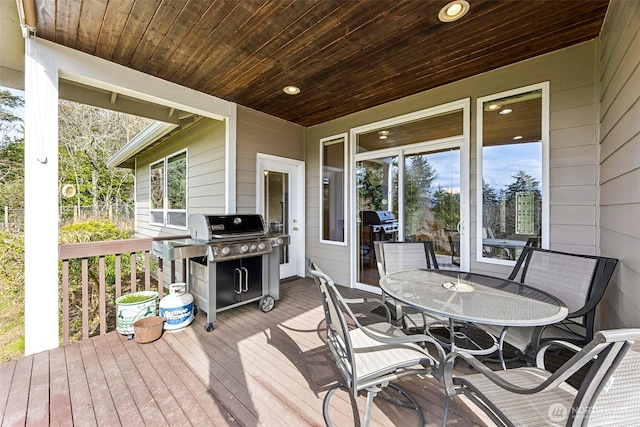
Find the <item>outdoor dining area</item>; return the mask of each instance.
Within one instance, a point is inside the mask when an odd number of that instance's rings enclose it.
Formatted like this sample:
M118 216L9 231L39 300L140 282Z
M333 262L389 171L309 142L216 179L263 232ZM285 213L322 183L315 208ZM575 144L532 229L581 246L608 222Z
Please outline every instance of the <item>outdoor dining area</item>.
M509 279L439 268L432 242L380 242L375 243L382 295L379 312L387 315L387 321L364 326L349 307L372 299L344 299L335 283L308 259L308 271L314 278L323 298L327 331L327 344L344 378L325 395L323 411L326 424L332 425L329 412L331 396L340 387L348 389L354 398L366 390L367 399L362 425L369 425L374 398L379 396L416 411L422 424L424 419L421 408L412 395L392 382L408 376L428 376L442 384L446 396L441 425L446 426L453 396L465 395L497 425L635 425L640 419L640 412L634 404L640 396L637 388L640 357L640 329L625 329L594 332L595 309L617 265L616 259L559 252L528 246L524 247ZM548 355L556 356L571 353L552 369ZM456 370L456 361L467 364L475 373L462 373ZM508 347L515 365L508 366L505 357Z

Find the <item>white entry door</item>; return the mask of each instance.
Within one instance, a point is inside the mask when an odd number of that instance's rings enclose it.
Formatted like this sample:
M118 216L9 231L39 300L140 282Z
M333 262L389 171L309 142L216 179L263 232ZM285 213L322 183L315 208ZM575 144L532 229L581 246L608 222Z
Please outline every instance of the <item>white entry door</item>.
M296 276L304 277L305 222L304 213L304 162L296 160L263 154L258 154L257 161L257 200L258 212L262 214L270 231L281 232L290 236L290 245L281 249L280 272L280 278L286 278Z

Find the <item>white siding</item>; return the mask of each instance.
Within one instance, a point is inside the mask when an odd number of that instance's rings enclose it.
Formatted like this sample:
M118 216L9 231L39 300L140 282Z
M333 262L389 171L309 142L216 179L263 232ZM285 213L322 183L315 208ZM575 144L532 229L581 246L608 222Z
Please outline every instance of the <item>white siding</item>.
M475 100L480 97L545 81L550 81L550 248L590 254L597 253L596 226L597 188L596 171L597 165L596 112L597 108L595 78L596 42L592 41L502 68L312 127L307 129L307 254L340 284L349 284L349 270L350 248L319 243L319 139L344 132L354 127L471 96L472 111L470 183L471 206L470 229L474 234L476 228L476 159ZM510 268L475 262L475 253L471 253L471 270L506 275ZM471 250L475 251L476 236L471 234Z
M600 110L600 182L601 186L600 203L600 240L601 254L618 258L620 262L599 309L601 328L630 327L640 327L640 228L638 221L640 214L640 2L611 0L601 37L599 56Z

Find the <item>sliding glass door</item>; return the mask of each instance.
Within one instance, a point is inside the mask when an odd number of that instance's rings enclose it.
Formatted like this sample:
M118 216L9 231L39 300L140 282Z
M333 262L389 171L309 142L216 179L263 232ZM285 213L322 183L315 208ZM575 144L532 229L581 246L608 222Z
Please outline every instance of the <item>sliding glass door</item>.
M469 210L468 177L469 145L469 100L467 99L352 129L351 135L353 158L353 243L353 278L356 285L365 289L377 287L379 279L374 248L376 241L386 240L401 241L433 241L439 264L445 268L468 268L468 237L465 228Z

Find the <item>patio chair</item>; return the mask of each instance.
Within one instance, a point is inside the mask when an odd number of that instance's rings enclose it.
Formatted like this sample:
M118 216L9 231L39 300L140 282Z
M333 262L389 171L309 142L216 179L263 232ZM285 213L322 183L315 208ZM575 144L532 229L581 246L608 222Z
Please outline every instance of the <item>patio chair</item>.
M527 285L551 294L566 304L569 313L566 319L556 324L536 327L520 327L504 328L492 325L481 325L482 329L499 337L499 346L498 355L504 369L504 342L508 343L521 353L517 356L525 355L529 352L535 353L542 342L554 339L559 339L582 345L592 340L594 336L594 321L596 308L616 267L618 260L604 257L574 254L542 249L531 246L525 246L509 278L511 280L519 280Z
M446 232L451 250L451 261L453 265L460 265L460 234L457 230L444 228Z
M382 398L390 395L384 388L388 386L396 391L400 397L391 397L393 402L416 410L422 426L424 422L421 409L408 393L391 382L409 375L435 375L440 379L439 366L444 357L444 351L431 337L419 335L408 336L398 328L388 322L382 322L366 326L362 326L349 306L349 302L343 298L332 280L307 259L307 271L314 279L321 293L326 322L326 343L342 375L344 380L328 390L323 403L323 415L327 426L332 426L328 413L330 400L334 393L341 387L347 388L354 400L362 390L367 392L367 399L362 426L368 426L374 397L380 392ZM417 343L428 342L434 345L438 354L436 358ZM347 322L347 316L355 327L351 328ZM357 415L357 409L353 412Z
M439 269L432 241L406 242L378 241L373 243L376 255L378 272L381 277L397 271L411 269ZM435 319L414 308L396 303L395 304L395 318L398 322L402 321L406 329L418 329L425 331L426 325Z
M443 379L446 392L445 408L442 426L445 426L451 396L465 394L497 424L505 426L535 426L552 425L583 426L587 425L634 426L640 425L640 386L640 329L622 329L597 332L592 341L582 349L569 343L558 341L553 341L540 348L536 358L537 367L524 367L494 372L472 356L463 352L453 352L445 357ZM552 347L561 346L577 352L572 357L553 373L546 370L544 364L545 351ZM459 357L480 373L456 376L453 372L455 362ZM590 362L586 376L577 390L566 380Z

